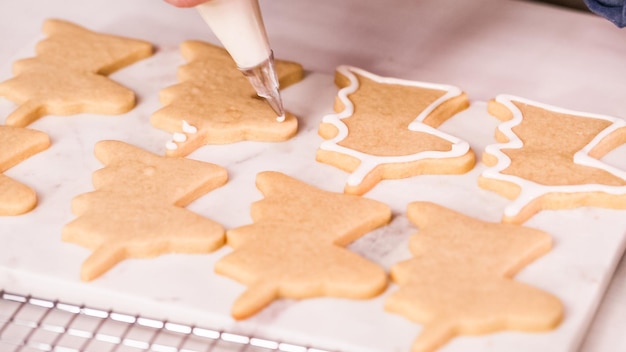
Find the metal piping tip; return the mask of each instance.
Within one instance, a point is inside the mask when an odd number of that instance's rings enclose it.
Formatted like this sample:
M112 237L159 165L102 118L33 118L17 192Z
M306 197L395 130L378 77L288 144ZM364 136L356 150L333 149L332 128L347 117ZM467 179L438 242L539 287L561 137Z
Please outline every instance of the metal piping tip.
M283 122L285 119L285 114L284 110L281 96L277 86L275 86L275 89L271 91L269 95L265 96L258 94L266 99L266 100L270 106L275 112L277 114L277 118L276 118L278 122Z
M274 69L274 63L273 54L271 51L269 58L258 65L250 68L240 68L240 71L247 77L259 96L265 99L277 115L276 121L280 122L285 121L285 112L283 106L282 99L279 90L278 78Z

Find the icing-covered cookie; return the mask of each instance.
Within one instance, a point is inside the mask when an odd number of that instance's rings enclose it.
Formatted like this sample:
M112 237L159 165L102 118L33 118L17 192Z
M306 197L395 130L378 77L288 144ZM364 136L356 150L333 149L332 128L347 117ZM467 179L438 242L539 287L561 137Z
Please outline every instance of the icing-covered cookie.
M479 186L499 193L514 201L505 208L503 222L522 223L543 209L565 209L583 206L594 206L612 208L626 208L626 171L618 169L599 160L604 155L626 142L626 122L618 118L569 110L531 101L527 99L506 95L501 95L489 102L489 112L504 122L498 128L496 134L497 144L489 145L484 152L483 161L488 167L479 178Z
M334 108L338 113L325 116L318 132L326 141L321 144L316 156L318 161L330 164L350 173L344 192L352 194L364 194L384 179L404 178L422 174L457 174L469 171L475 165L475 157L467 142L438 130L437 127L458 112L468 107L469 102L465 94L457 87L378 76L355 67L341 66L337 69L335 81L340 88Z

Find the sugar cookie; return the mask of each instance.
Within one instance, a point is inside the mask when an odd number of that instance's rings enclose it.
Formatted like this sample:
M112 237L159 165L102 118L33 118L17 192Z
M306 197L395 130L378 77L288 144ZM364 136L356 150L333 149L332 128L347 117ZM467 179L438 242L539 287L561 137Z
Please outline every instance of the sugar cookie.
M217 262L215 269L217 273L230 277L249 287L235 302L231 312L236 319L242 319L253 315L279 297L300 299L318 296L330 296L357 299L369 298L380 294L388 284L386 274L381 267L343 248L366 233L387 223L391 217L391 211L388 206L380 202L356 196L324 191L277 172L263 172L257 175L257 186L264 195L264 199L253 204L251 210L253 224L229 230L227 234L228 242L235 250Z
M408 205L408 218L419 227L419 232L410 238L410 248L414 257L393 266L391 274L393 280L400 285L400 289L389 296L385 303L386 310L402 315L422 325L422 330L413 345L412 351L432 351L442 346L457 335L471 335L482 334L503 330L542 331L552 329L562 320L563 306L557 298L550 294L526 284L512 280L513 276L532 261L548 252L551 247L550 235L541 231L513 224L491 223L478 220L429 202L415 202Z
M160 99L164 107L154 112L151 118L152 125L174 134L183 134L186 138L174 139L166 144L168 156L184 156L206 144L224 144L247 140L274 142L287 140L297 134L297 118L288 112L283 122L277 124L275 112L263 99L259 98L253 88L245 77L238 69L228 53L222 48L199 41L187 41L181 44L181 52L187 63L179 68L178 75L179 83L164 89L160 92ZM302 65L277 59L275 63L280 86L284 88L301 80L303 76ZM191 126L192 131L185 131L184 125Z
M93 174L95 191L77 196L72 200L72 210L78 217L63 228L62 237L64 241L76 243L92 250L92 255L82 264L81 279L91 280L99 276L124 259L131 258L153 257L165 253L207 253L219 248L224 242L224 229L220 225L182 207L208 192L225 184L227 180L226 170L219 166L190 159L161 157L119 141L100 141L95 146L96 157L106 166Z
M599 160L604 155L626 142L626 121L615 117L579 112L556 107L508 95L501 95L489 103L489 112L504 122L498 128L496 135L498 143L488 146L484 152L483 161L489 168L480 175L479 182L480 187L497 192L513 201L504 211L503 222L522 223L543 209L565 209L583 206L593 206L626 209L626 171L615 168Z
M354 67L341 66L337 69L335 81L340 88L335 104L335 109L338 113L325 116L318 132L326 141L321 144L316 157L318 161L330 164L350 173L344 192L352 194L365 194L381 180L403 178L423 174L457 174L469 171L475 165L475 157L468 143L436 129L441 124L458 112L468 107L469 102L465 94L457 87L397 79L378 76Z
M37 203L37 198L36 193L33 189L10 178L2 173L12 167L33 155L47 149L50 145L50 140L47 134L42 132L24 128L5 126L0 126L0 215L16 215L25 213L33 209Z
M0 83L0 95L21 105L6 118L6 125L25 127L44 115L68 115L86 112L98 114L120 114L128 111L136 105L134 92L105 77L110 73L151 55L153 51L151 44L143 41L93 32L71 23L61 20L51 19L44 22L43 30L48 37L36 45L36 57L16 61L13 67L14 77Z

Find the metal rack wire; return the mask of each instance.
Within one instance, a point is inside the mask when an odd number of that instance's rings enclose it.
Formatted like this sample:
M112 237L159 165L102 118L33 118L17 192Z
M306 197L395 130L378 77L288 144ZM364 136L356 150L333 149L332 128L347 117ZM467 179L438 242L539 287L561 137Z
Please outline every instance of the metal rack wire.
M143 351L160 352L268 352L272 351L295 352L329 352L320 349L236 334L189 325L159 320L62 302L13 293L0 290L0 352L38 352L42 351L63 352L139 352Z

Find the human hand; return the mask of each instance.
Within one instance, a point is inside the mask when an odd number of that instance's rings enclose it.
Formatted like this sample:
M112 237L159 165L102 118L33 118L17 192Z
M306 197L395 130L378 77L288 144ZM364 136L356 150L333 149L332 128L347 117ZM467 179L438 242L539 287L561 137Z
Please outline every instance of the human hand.
M166 0L164 1L174 6L182 8L186 8L193 7L208 1L209 0Z

